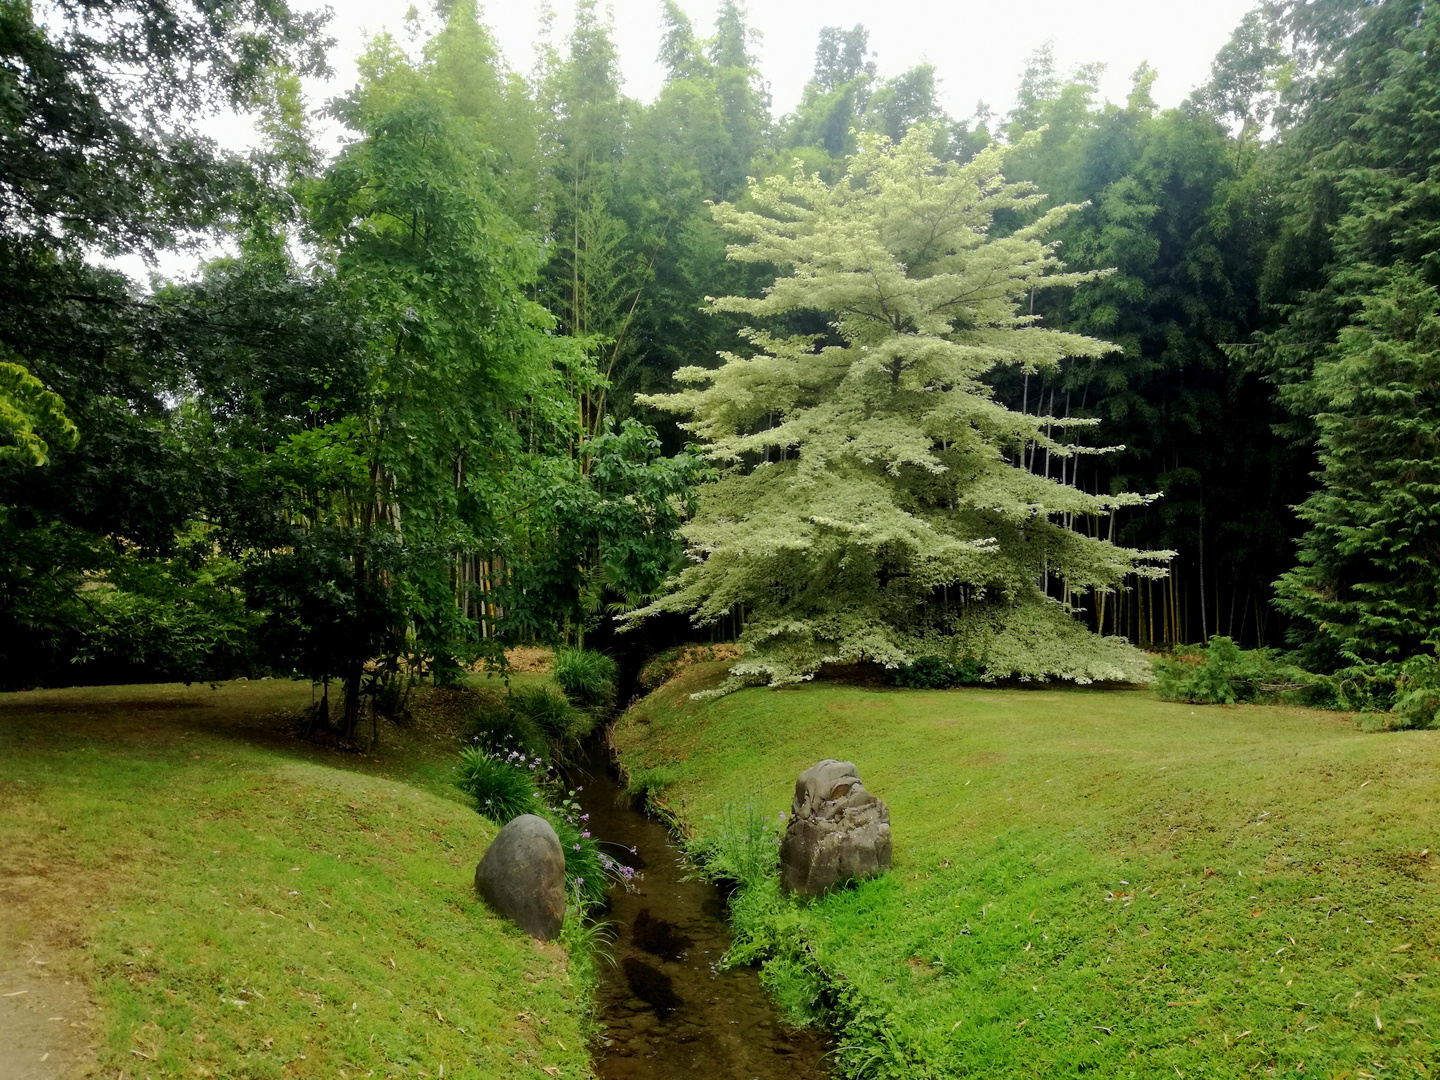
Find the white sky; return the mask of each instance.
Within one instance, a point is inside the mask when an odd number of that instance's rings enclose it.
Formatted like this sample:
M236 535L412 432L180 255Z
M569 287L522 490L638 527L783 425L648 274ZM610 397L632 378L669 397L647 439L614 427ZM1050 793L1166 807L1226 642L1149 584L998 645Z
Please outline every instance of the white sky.
M1047 40L1053 39L1061 72L1095 61L1108 64L1103 93L1120 102L1128 91L1130 74L1145 60L1160 72L1153 91L1161 107L1177 105L1207 73L1211 60L1255 0L912 0L829 0L824 4L801 0L749 0L750 24L761 32L760 68L770 84L777 116L793 109L811 73L818 30L823 26L865 24L881 75L893 75L926 60L936 65L945 106L957 119L969 116L980 98L1002 114L1009 106L1026 58ZM659 44L659 0L615 0L610 4L627 94L648 102L658 90L662 76L655 59ZM333 55L337 88L353 82L353 61L367 36L385 27L399 33L412 0L330 0L336 12L330 31L339 40ZM489 0L482 7L482 19L494 32L511 68L530 71L541 4L536 0ZM680 0L702 37L712 32L717 0ZM573 20L574 0L554 0L557 36L563 41ZM298 0L297 7L319 8L323 0ZM417 0L422 13L430 10L430 0Z

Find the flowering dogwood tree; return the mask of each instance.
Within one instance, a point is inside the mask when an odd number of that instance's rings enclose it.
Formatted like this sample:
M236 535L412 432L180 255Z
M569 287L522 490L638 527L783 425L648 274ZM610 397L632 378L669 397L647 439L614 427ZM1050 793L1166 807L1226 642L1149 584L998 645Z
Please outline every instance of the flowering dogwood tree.
M1066 523L1146 501L1141 495L1095 496L1022 467L1024 446L1061 456L1102 451L1053 440L1052 433L1087 422L1015 412L996 401L983 377L999 364L1046 371L1067 357L1097 357L1116 348L1099 340L1047 329L1025 312L1032 290L1076 285L1094 275L1066 273L1045 235L1075 207L1058 207L1005 236L991 233L997 211L1026 215L1044 196L1002 177L1006 148L991 147L963 166L940 164L931 153L931 135L920 126L898 145L869 136L834 186L799 171L750 185L750 210L726 203L713 208L718 223L749 241L731 246L730 259L775 265L781 273L760 297L714 298L712 308L753 317L750 356L724 354L718 369L686 368L676 374L683 391L640 399L681 416L720 471L685 530L690 564L672 580L669 593L634 616L680 610L703 626L743 606L745 658L732 668L732 684L806 679L823 663L869 659L893 667L925 654L970 658L983 664L988 678L1146 679L1148 661L1124 640L1091 634L1050 591L1068 596L1115 589L1128 573L1159 574L1146 555L1079 532ZM829 333L789 335L778 329L789 312L827 315Z

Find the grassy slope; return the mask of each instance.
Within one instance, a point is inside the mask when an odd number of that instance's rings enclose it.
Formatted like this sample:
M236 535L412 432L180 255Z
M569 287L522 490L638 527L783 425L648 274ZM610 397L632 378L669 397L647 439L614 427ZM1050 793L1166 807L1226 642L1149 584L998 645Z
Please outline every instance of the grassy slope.
M1206 708L1160 702L1144 691L1055 690L914 692L813 684L783 691L749 690L703 705L684 695L712 672L694 671L630 712L616 735L628 768L663 767L676 779L666 799L700 833L724 804L752 801L768 814L787 809L796 774L822 757L855 760L867 785L890 803L895 843L893 874L814 904L800 915L800 929L832 986L850 994L847 1069L894 1076L1244 1076L1301 1070L1309 1076L1429 1076L1440 1062L1433 1040L1440 1036L1440 873L1426 848L1440 848L1440 732L1363 735L1344 717L1281 707Z
M446 793L440 756L397 750L361 758L312 750L288 741L259 718L309 699L308 685L242 682L220 689L149 686L0 695L0 882L49 882L8 909L10 935L51 955L73 946L63 961L90 983L99 1005L99 1066L103 1076L331 1077L358 1076L590 1077L585 1042L585 999L559 946L539 946L486 911L472 892L473 869L495 829ZM425 790L383 775L421 777Z

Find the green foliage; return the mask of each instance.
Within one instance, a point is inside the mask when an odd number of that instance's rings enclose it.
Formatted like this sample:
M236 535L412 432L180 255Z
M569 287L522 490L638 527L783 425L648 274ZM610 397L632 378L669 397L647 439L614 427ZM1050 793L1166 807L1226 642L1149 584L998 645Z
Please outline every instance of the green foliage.
M477 746L462 749L455 784L473 800L475 811L501 827L520 815L542 812L543 806L537 789L544 779L536 760L516 751L503 756L499 752Z
M1282 662L1274 650L1241 650L1230 637L1214 636L1205 647L1184 646L1176 648L1172 656L1159 658L1155 664L1157 694L1167 700L1206 704L1231 704L1269 699L1283 692L1294 692L1313 682L1313 678L1301 669Z
M936 656L921 656L911 663L899 666L887 672L887 679L892 685L913 689L951 689L984 681L985 672L982 666L972 659L966 658L958 661Z
M515 748L528 756L550 760L554 754L546 733L532 716L515 708L513 697L508 693L485 695L475 706L467 719L467 735L475 744L494 751L508 752Z
M1374 294L1366 297L1356 324L1342 330L1332 357L1317 365L1309 387L1322 409L1314 418L1320 452L1319 487L1298 510L1309 527L1299 551L1300 564L1278 582L1279 605L1302 621L1312 655L1321 662L1336 655L1351 663L1397 661L1440 648L1440 567L1435 538L1440 529L1440 298L1418 272L1398 266Z
M772 878L778 880L780 834L783 830L783 813L779 824L774 824L768 816L762 816L752 803L741 808L731 803L714 817L701 835L686 843L686 853L712 878L726 882L742 890L761 887Z
M80 648L72 660L86 681L112 683L152 679L190 682L201 679L223 679L254 669L256 619L239 605L198 604L191 600L106 589L91 592L87 598L94 620L86 626ZM202 593L202 600L211 601L211 597Z
M548 683L516 685L504 694L485 698L477 704L468 720L469 735L481 745L506 755L516 751L533 759L561 760L592 731L595 721L591 714L575 705L559 688Z
M21 365L0 360L0 432L9 438L9 443L0 443L0 461L15 460L38 466L45 464L49 453L49 443L36 430L53 429L52 439L60 446L72 449L78 441L78 431L66 413L62 401Z
M595 721L593 716L575 705L562 690L550 684L532 684L513 687L508 696L510 709L519 719L519 730L531 728L540 732L557 752L562 752L579 744L593 729Z
M1433 657L1417 656L1401 662L1353 665L1326 675L1314 676L1303 697L1306 702L1322 707L1357 712L1364 727L1370 731L1424 729L1435 728L1440 708L1440 666Z
M614 706L617 691L618 666L612 658L595 650L577 649L563 649L555 654L554 677L569 701L581 709L604 710Z
M723 475L702 491L696 516L683 528L690 558L666 596L630 618L681 611L703 626L744 605L746 657L732 669L736 680L779 684L808 678L825 661L868 660L891 666L955 648L984 664L988 678L1140 679L1148 666L1125 642L1089 634L1040 585L1061 578L1069 591L1111 590L1130 574L1152 574L1144 555L1069 528L1068 521L1146 502L1140 495L1095 496L1017 465L1018 452L1031 443L1058 457L1074 458L1083 448L1054 441L1052 431L1087 424L1006 410L982 380L999 365L1050 371L1066 356L1104 356L1111 345L1034 325L1019 307L1034 289L1077 285L1095 275L1063 273L1047 234L1074 209L1062 206L1004 237L989 228L998 211L1028 212L1041 196L1002 179L1005 151L992 147L964 166L939 165L921 126L896 147L868 136L836 185L797 172L751 185L747 207L719 204L716 221L751 241L731 247L732 260L792 268L756 298L725 296L711 306L768 322L803 310L834 316L833 335L748 330L751 356L726 354L721 368L685 368L676 376L688 389L644 401L683 416Z

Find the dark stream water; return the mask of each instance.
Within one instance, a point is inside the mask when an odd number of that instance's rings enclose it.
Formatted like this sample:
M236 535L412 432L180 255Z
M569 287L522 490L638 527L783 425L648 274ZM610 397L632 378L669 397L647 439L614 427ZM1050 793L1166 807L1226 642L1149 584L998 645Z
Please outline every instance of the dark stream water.
M720 969L719 962L730 942L722 896L711 883L686 879L688 869L663 824L633 808L610 771L604 749L596 747L573 779L585 788L578 798L590 818L588 827L610 853L642 870L633 892L612 885L610 909L602 918L615 924L618 934L611 946L617 964L602 966L598 1002L603 1034L595 1065L600 1080L680 1080L691 1077L760 1080L825 1077L826 1040L814 1032L793 1030L783 1023L753 968Z

